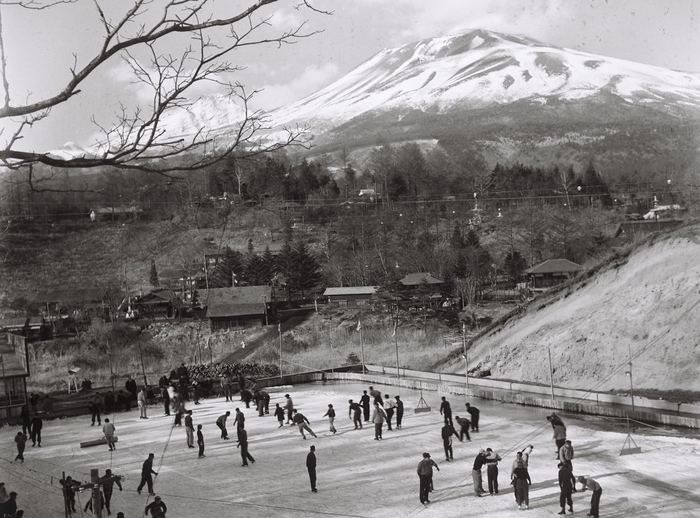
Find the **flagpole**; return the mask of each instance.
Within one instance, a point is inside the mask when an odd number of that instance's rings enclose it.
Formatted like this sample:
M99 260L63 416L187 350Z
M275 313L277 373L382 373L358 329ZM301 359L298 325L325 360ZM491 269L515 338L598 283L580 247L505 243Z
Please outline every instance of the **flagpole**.
M397 379L400 379L400 369L398 345L398 337L397 330L398 326L399 308L397 303L396 308L396 315L394 331L395 343L396 357L397 375Z
M365 364L364 347L362 329L361 320L358 320L358 328L360 332L361 351L362 359L362 370L363 376L365 373Z
M280 349L279 367L280 373L281 380L283 375L282 370L282 340L281 327L281 323L278 322L279 345Z

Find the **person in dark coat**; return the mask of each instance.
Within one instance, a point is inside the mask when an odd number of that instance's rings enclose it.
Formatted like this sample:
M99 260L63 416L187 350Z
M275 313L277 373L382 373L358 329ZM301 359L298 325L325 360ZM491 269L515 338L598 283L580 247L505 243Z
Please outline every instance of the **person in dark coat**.
M286 402L284 407L287 412L287 420L286 424L292 424L293 412L294 408L292 399L290 395L289 394L285 394Z
M444 423L453 426L452 417L451 405L447 400L445 396L441 397L442 402L440 408L440 414L444 416Z
M573 490L572 481L572 473L563 461L558 464L559 472L558 477L560 489L560 503L561 511L557 514L562 515L566 514L565 504L569 504L569 513L574 513L573 509L572 494Z
M482 484L482 468L486 461L486 451L482 449L478 454L475 459L473 467L472 474L475 496L480 497L485 493Z
M465 435L466 435L467 441L471 441L469 433L470 424L470 420L459 416L455 416L455 420L460 428L459 438L462 443Z
M16 503L17 492L10 492L9 496L9 500L3 505L4 516L8 518L18 518L24 515L23 511L18 511L17 502Z
M293 413L294 413L293 418L293 423L297 425L300 432L304 440L306 438L304 430L308 431L315 439L317 437L309 425L310 424L308 420L304 415L300 413L295 409Z
M24 456L23 455L25 448L27 440L27 435L22 432L18 432L14 439L15 440L18 453L14 460L15 461L20 460L23 464L24 460Z
M453 460L452 435L453 435L459 438L459 436L450 423L446 422L442 428L441 433L442 436L444 449L446 457L446 461Z
M431 489L433 471L432 470L434 466L440 472L438 465L430 458L430 454L426 452L422 454L423 458L419 463L417 468L417 472L420 481L419 492L419 497L421 504L430 504L429 493Z
M364 390L360 400L360 405L362 406L364 415L364 421L369 423L370 417L370 397L367 392L367 390Z
M519 509L524 510L529 509L529 486L532 484L528 470L523 461L519 461L517 466L513 471L513 475L512 475L515 488L516 500L519 506Z
M161 389L162 399L163 397L164 411L164 415L166 416L170 416L170 396L168 391L168 387L166 386Z
M472 406L468 403L466 403L466 411L470 414L471 418L471 428L472 432L479 432L479 420L480 412L478 408Z
M279 403L276 403L276 407L275 410L274 415L277 419L279 424L279 428L282 428L284 424L284 416L285 418L284 410L280 405Z
M102 487L104 495L104 506L107 510L109 515L111 512L110 505L113 492L115 482L121 492L123 488L119 479L113 479L113 475L111 469L106 469L105 474L102 478L104 479L102 482Z
M125 384L125 388L128 392L127 396L130 401L135 401L137 396L137 391L138 393L136 381L135 381L130 374Z
M92 422L91 426L95 426L95 420L97 420L97 424L101 426L101 397L98 391L93 397L90 404L91 415L92 417Z
M43 422L42 418L38 415L34 415L34 416L31 422L30 434L32 442L32 446L36 446L38 443L38 447L41 447L41 431L43 427Z
M147 515L150 510L152 518L165 518L165 514L167 511L167 506L162 500L160 496L156 496L152 503L145 507L144 515Z
M65 497L66 508L69 514L75 512L76 512L75 503L75 493L80 485L80 483L71 479L73 478L69 476L64 479L59 480L59 483L63 486L63 490Z
M262 389L259 393L262 398L263 406L264 410L264 414L267 415L269 414L269 410L270 398L271 400L269 393L263 390Z
M26 434L30 433L31 425L31 420L28 406L23 404L20 415L22 423L22 432Z
M158 473L153 470L154 453L150 453L148 457L144 462L142 466L141 479L139 486L137 488L137 493L141 495L141 491L145 485L147 485L150 497L156 495L153 491L153 479L151 475L158 475Z
M202 425L200 424L201 425L197 425L197 443L199 447L199 453L198 457L201 458L205 457L204 450L205 452L205 446L203 434L202 429Z
M334 420L336 415L332 404L330 404L329 403L327 412L325 413L323 417L329 417L329 422L330 430L334 435L337 431L334 425Z
M372 385L369 388L369 393L370 397L374 399L374 402L378 402L381 406L383 404L382 399L381 392L377 390L374 389Z
M228 434L226 427L226 423L227 419L230 415L230 411L226 411L226 413L218 417L216 421L216 425L220 428L221 432L221 438L227 440L229 439Z
M404 406L403 402L400 398L400 396L395 396L396 404L396 428L401 430L402 426L402 420L404 412Z
M500 456L490 448L487 448L486 453L487 476L489 491L491 495L499 493L498 486L498 462L502 460Z
M239 434L241 430L244 430L245 426L245 416L242 411L238 408L235 409L236 415L236 416L234 420L234 424L236 425L237 429L237 434Z
M354 422L355 429L363 429L362 420L362 415L361 417L362 408L359 404L354 402L351 398L349 401L349 418L353 419L353 424Z
M248 460L255 464L255 460L249 452L248 449L247 431L241 428L238 432L238 443L237 447L239 447L241 451L242 467L248 467Z
M311 488L311 492L317 492L316 483L316 474L317 460L315 454L315 446L311 444L309 454L307 454L306 462L306 466L308 471Z

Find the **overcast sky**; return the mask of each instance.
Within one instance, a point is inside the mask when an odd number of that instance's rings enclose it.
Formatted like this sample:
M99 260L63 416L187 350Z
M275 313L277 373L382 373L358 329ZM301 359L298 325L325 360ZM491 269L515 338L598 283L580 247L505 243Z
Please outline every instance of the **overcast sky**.
M232 56L231 61L248 67L236 77L250 89L264 89L256 98L256 106L268 109L300 99L329 84L381 50L424 38L440 36L474 28L521 34L558 46L675 69L700 72L700 37L696 15L700 15L700 0L326 0L309 0L317 7L334 12L332 17L291 7L300 0L282 0L263 11L272 16L273 29L292 27L306 19L308 30L325 31L295 45L256 47ZM60 89L69 76L75 53L79 64L91 59L99 42L101 28L93 0L78 0L77 4L60 6L44 11L26 11L6 6L1 8L3 31L12 104L35 101ZM137 88L130 83L123 63L116 59L82 86L82 93L54 110L47 119L36 124L26 135L21 147L38 151L57 148L67 141L89 146L96 130L90 118L108 126L120 98L131 104L139 98ZM231 5L248 6L253 1L215 0L221 10ZM128 0L103 0L114 9L125 9L133 3ZM197 93L215 93L217 87L213 86Z

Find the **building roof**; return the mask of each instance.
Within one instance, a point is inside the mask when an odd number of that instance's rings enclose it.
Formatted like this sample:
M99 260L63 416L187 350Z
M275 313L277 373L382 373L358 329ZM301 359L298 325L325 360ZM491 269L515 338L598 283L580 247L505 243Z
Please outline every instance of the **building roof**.
M525 273L530 274L568 273L576 273L582 271L583 267L573 262L566 259L550 259L525 271Z
M73 303L100 302L104 300L106 295L106 290L102 288L96 288L80 289L70 289L48 290L37 294L34 301L41 303Z
M0 320L0 329L16 328L22 328L26 326L28 322L28 317L15 317L13 318L6 318Z
M433 285L442 284L443 281L434 277L428 272L417 272L415 273L411 273L407 275L399 281L402 285L407 286L418 286L424 283L424 282L429 285Z
M194 279L200 278L204 278L206 276L202 270L192 270L188 271L182 268L166 268L158 272L159 279L176 280L180 280L189 278Z
M323 296L331 296L354 295L372 295L376 294L377 288L376 286L359 286L355 287L329 287L324 291Z
M269 286L247 286L243 287L218 288L206 290L207 289L198 290L198 298L199 302L202 307L207 307L207 318L220 317L250 315L263 315L266 311L264 304L272 302L272 288Z

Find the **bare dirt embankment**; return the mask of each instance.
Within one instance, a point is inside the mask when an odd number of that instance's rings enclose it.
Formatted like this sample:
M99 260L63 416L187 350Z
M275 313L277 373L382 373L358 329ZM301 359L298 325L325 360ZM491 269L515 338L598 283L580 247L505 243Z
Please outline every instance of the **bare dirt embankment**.
M700 225L695 224L666 235L651 238L636 249L625 259L615 261L595 275L560 293L547 302L535 301L522 316L476 341L470 350L470 369L479 363L490 370L493 378L549 383L548 352L550 347L554 385L596 390L627 390L630 385L627 366L621 367L628 359L628 349L633 355L634 388L665 390L700 390ZM464 372L464 363L456 360L445 365L444 372Z

